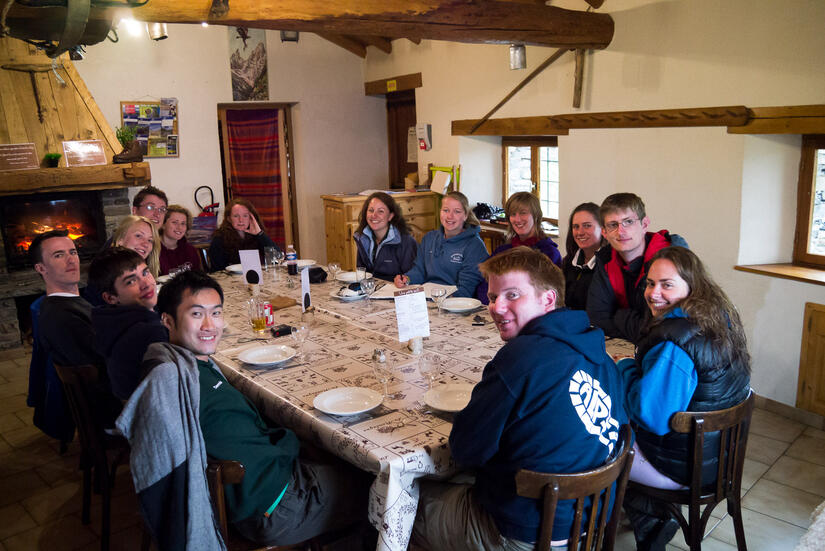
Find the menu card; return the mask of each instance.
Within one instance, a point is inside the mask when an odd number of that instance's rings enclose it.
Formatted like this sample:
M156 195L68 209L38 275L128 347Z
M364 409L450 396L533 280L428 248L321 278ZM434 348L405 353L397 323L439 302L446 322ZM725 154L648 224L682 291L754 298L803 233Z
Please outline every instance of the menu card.
M424 289L420 287L404 289L395 292L394 297L398 331L398 338L401 343L416 337L428 337L430 333L429 319Z
M302 312L305 312L311 305L310 289L310 285L308 273L309 271L309 267L305 267L301 270L300 275L302 291Z
M242 269L246 282L256 284L263 281L263 276L261 268L259 252L256 248L252 250L240 250L239 254L242 266Z

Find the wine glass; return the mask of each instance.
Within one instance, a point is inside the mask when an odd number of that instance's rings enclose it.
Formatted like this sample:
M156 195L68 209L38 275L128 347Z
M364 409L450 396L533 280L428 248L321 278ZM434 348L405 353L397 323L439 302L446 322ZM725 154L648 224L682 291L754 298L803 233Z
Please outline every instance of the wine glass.
M290 336L297 344L299 348L298 356L302 362L303 360L304 344L309 335L310 327L308 323L300 322L293 326Z
M442 306L443 298L446 294L446 289L439 287L434 287L431 291L431 295L437 306L439 317L442 313Z
M428 380L428 389L432 389L433 385L439 373L438 365L436 357L430 354L424 353L419 358L418 369L421 375Z
M340 271L341 269L339 263L334 262L330 262L327 266L330 274L332 278L333 282L337 279L337 275Z
M369 278L361 280L361 290L365 293L366 297L366 307L368 311L371 311L371 306L370 299L371 295L375 290L376 283L374 278Z
M264 265L263 267L265 271L268 271L275 268L276 263L275 260L275 256L276 248L272 246L267 246L269 247L264 247Z
M273 253L272 257L272 261L274 265L273 278L274 282L279 280L279 268L285 257L285 253L281 249L276 247Z
M383 386L383 396L385 400L388 395L388 383L392 378L392 371L386 361L385 351L381 349L376 349L373 354L372 359L372 367L376 378Z

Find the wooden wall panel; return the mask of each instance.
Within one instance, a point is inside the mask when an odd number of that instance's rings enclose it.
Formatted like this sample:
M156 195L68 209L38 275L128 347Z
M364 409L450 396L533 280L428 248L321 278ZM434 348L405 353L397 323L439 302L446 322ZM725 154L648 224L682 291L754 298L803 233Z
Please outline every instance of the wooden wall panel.
M12 72L4 70L0 70L0 100L3 103L6 116L6 132L10 143L24 143L29 141L22 115L22 111L21 107L18 103L12 80Z

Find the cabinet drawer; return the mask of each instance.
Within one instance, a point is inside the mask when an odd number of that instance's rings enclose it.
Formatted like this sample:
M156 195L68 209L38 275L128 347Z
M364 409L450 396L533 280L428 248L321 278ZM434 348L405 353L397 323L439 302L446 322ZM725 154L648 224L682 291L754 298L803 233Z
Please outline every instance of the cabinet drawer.
M435 204L436 200L431 196L427 197L412 197L401 199L398 202L403 213L406 218L412 215L419 214L434 214L436 209Z

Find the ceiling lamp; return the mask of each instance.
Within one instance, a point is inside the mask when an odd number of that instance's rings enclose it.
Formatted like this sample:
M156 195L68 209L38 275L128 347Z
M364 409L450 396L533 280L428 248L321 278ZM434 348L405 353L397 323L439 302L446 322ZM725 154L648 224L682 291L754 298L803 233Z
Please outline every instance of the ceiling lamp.
M526 69L526 47L522 44L511 44L509 48L510 60L510 70Z
M280 37L282 42L299 42L299 31L290 30L286 31L282 30L280 33Z
M149 37L154 41L159 41L168 38L167 25L166 23L147 23L146 27Z

